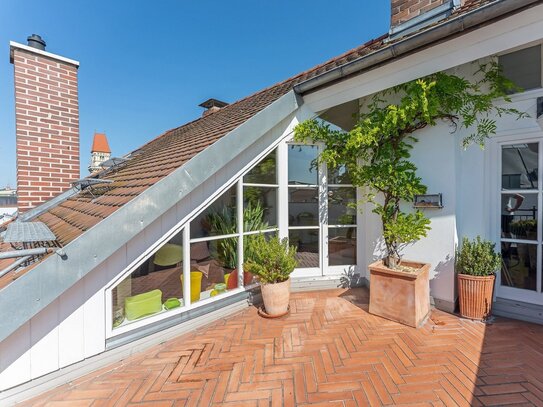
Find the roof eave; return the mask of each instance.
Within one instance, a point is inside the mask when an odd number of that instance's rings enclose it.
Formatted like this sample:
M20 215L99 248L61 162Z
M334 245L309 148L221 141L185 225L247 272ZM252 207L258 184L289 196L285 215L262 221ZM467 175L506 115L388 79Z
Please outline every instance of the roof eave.
M496 19L501 18L539 4L543 4L543 0L498 0L475 9L412 35L371 53L302 82L294 86L295 92L302 95L329 86L342 80L414 52L433 43L438 42L472 29Z

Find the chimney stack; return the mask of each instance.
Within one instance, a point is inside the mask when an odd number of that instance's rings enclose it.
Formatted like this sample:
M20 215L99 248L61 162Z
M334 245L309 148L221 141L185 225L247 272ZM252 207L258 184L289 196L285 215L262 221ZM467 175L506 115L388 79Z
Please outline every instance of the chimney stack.
M203 112L202 116L204 117L217 111L228 105L228 103L215 99L211 98L200 104L199 106L204 108L207 109Z
M28 46L10 41L10 62L14 64L16 119L16 147L18 210L22 213L44 202L70 188L72 182L80 178L79 138L78 75L79 62L45 51L46 43L39 35L33 34L27 38Z

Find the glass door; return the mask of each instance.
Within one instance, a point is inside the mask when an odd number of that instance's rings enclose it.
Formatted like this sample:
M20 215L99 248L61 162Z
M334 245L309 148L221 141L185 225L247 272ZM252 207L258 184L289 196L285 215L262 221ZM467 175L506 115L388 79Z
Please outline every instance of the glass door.
M322 236L321 224L322 220L322 191L319 186L322 174L317 164L317 159L319 152L318 146L312 145L288 144L288 230L289 242L297 247L298 268L293 276L310 276L321 275L322 252L321 248Z
M357 234L356 207L356 189L351 185L349 176L345 168L329 169L316 163L321 148L317 145L297 144L288 144L288 188L288 234L290 243L298 248L297 257L299 264L293 276L298 277L309 276L338 275L356 264L356 240Z
M498 297L538 304L543 304L542 286L542 232L541 228L542 180L542 144L539 140L531 142L502 144L500 147L501 159L500 219L500 246L502 258L502 267L497 288Z

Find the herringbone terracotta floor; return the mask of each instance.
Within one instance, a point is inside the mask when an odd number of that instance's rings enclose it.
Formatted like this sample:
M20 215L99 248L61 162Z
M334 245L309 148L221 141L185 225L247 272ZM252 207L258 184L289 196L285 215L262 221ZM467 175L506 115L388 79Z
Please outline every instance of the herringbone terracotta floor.
M291 300L291 315L281 320L266 320L258 317L255 308L248 309L226 320L214 323L191 334L179 337L131 358L54 390L25 404L36 406L101 406L137 404L163 406L203 405L260 406L324 405L328 406L403 405L543 405L543 326L498 318L491 326L469 321L435 310L424 328L417 330L367 314L367 293L366 289L338 290L294 294Z

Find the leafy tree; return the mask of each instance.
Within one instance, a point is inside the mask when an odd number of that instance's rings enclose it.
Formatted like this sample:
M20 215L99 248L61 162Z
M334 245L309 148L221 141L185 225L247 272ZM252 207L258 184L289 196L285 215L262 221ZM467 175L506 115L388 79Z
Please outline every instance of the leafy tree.
M501 97L510 102L507 94L519 89L503 76L498 63L481 64L473 81L455 75L440 72L402 84L374 95L362 111L353 129L347 132L333 128L324 122L314 119L303 122L295 128L295 140L302 142L320 142L324 144L324 150L318 159L334 169L345 164L355 186L364 187L365 195L363 202L373 203L373 212L380 216L383 228L383 237L386 248L385 265L394 268L399 265L402 248L426 236L430 222L421 211L403 212L399 206L402 201L413 202L415 195L426 193L426 187L416 173L417 167L410 160L410 152L417 140L414 135L416 131L445 121L451 124L453 132L462 127L472 132L462 140L463 148L475 143L483 147L487 138L496 133L496 123L492 115L514 115L519 118L527 116L519 110L495 105L494 100Z

